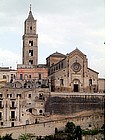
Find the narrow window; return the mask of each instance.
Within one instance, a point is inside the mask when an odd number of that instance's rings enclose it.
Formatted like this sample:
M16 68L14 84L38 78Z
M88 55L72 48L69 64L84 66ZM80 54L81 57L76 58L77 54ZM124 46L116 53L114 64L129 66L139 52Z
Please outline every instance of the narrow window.
M32 65L33 64L33 60L29 60L29 65Z
M15 111L11 111L11 119L15 119Z
M29 50L29 56L33 56L33 50Z
M2 120L2 112L0 112L0 120Z
M23 78L23 75L21 73L20 75L20 80L24 79Z
M12 101L12 107L15 107L15 103L16 102Z
M28 98L31 98L31 94L28 94Z
M29 41L29 46L33 46L33 41Z
M42 115L43 111L41 110L39 110L40 115Z
M64 85L64 80L62 79L60 79L60 85Z
M3 126L3 122L1 122L1 126Z
M14 122L11 122L11 127L14 127Z
M89 79L89 84L91 87L92 83L92 79Z
M31 78L31 75L29 75L29 78Z
M39 80L41 80L41 73L39 73Z
M0 98L2 98L2 95L4 94L0 94Z
M0 101L0 109L2 106L2 101Z

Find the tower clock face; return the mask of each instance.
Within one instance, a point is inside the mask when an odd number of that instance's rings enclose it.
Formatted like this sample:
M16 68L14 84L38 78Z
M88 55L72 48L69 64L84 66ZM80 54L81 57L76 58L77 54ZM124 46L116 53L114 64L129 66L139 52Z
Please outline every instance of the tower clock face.
M81 65L77 62L76 62L72 64L72 67L73 71L78 72L81 70Z

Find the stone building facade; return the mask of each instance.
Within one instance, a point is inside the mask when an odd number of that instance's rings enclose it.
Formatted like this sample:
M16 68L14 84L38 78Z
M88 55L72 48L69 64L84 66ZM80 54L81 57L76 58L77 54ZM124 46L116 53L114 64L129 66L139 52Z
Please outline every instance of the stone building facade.
M29 89L24 89L6 88L0 88L0 126L3 127L11 127L21 125L29 124L33 123L37 123L39 116L43 116L45 113L45 103L47 99L48 91L47 89L38 88L33 90Z
M48 77L51 81L51 89L52 91L61 92L97 92L98 90L98 75L99 73L89 68L88 67L88 61L86 55L82 53L79 49L76 48L75 50L66 55L56 52L46 59L47 65L49 65ZM59 59L59 60L57 59L58 57Z
M23 47L22 64L17 64L17 70L13 70L8 68L0 68L0 80L5 80L8 84L4 87L0 87L0 126L4 127L8 127L28 124L37 123L39 118L43 120L43 116L45 115L45 103L49 96L55 92L56 93L69 94L74 93L79 94L83 93L83 95L89 93L95 95L94 93L103 92L105 91L105 85L104 87L105 80L99 79L98 75L99 73L92 69L88 67L88 61L87 56L83 53L77 48L71 52L65 55L61 53L56 52L52 54L46 58L46 64L38 64L38 37L36 23L37 22L34 18L32 14L31 8L30 7L29 15L24 24Z
M23 40L23 54L22 61L23 59L23 64L18 64L17 67L17 71L16 84L12 85L15 87L22 88L20 87L31 88L35 86L37 87L44 86L42 87L48 86L50 82L51 84L51 91L56 92L98 92L100 87L98 81L98 75L99 73L94 70L93 70L88 67L88 61L87 56L78 49L77 48L71 52L65 55L61 53L57 52L56 52L52 54L48 57L46 59L46 64L38 64L38 34L36 34L37 29L36 24L37 21L34 18L32 14L31 8L30 7L29 15L27 19L25 21Z
M16 78L16 73L18 72L15 70L8 67L0 67L0 83L2 83L3 82L5 83L5 82L8 82L11 83L14 82ZM5 81L5 82L4 82Z

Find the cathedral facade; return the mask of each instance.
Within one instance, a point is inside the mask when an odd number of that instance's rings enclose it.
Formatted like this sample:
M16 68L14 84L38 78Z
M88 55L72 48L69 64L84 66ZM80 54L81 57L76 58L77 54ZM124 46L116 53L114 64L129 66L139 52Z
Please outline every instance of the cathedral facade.
M48 87L50 83L51 88L50 88L52 92L98 92L99 90L98 75L99 73L94 70L90 69L88 66L88 60L85 54L84 54L78 49L77 48L71 52L67 54L66 55L58 52L56 52L52 54L48 57L46 59L46 64L38 64L38 34L36 33L37 29L36 24L37 20L35 20L32 14L31 7L29 13L29 14L27 19L25 20L24 25L23 45L22 54L22 64L18 64L17 67L17 79L14 85L14 87L21 88L31 88L35 86L38 87Z

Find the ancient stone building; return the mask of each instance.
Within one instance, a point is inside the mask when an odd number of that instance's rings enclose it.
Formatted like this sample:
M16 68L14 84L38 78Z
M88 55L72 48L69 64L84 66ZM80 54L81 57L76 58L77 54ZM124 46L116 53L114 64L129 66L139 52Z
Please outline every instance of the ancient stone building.
M22 57L23 63L17 65L17 75L15 83L14 82L13 87L18 88L27 88L42 87L46 87L50 84L51 88L50 88L52 92L88 92L92 93L94 92L98 92L100 87L104 88L102 87L104 86L99 86L100 82L98 82L98 75L99 73L92 69L88 67L88 61L87 56L78 49L77 48L71 52L65 55L61 53L57 52L56 52L52 54L48 57L46 59L46 64L38 64L38 37L36 24L37 20L35 20L32 14L31 7L30 8L30 9L28 17L25 21L24 24L23 47L23 53ZM103 83L105 81L102 81L101 84Z
M37 20L35 20L32 14L31 7L30 8L30 9L28 17L25 21L24 24L24 34L22 39L23 39L22 59L22 64L18 64L17 67L17 76L16 80L19 82L16 84L14 84L14 86L19 88L22 87L28 88L32 88L32 86L37 85L37 86L46 85L46 80L48 76L48 69L46 65L47 64L38 64L38 41L37 26L36 24Z
M16 77L16 70L15 70L10 67L11 68L7 67L0 67L0 87L5 86L7 82L11 83L15 81Z
M46 60L46 62L49 67L48 77L51 81L51 90L57 92L97 92L98 90L98 75L99 73L89 68L88 67L88 61L86 55L82 53L79 49L76 48L76 49L69 53L70 54L64 55L62 54L57 52L51 55Z

